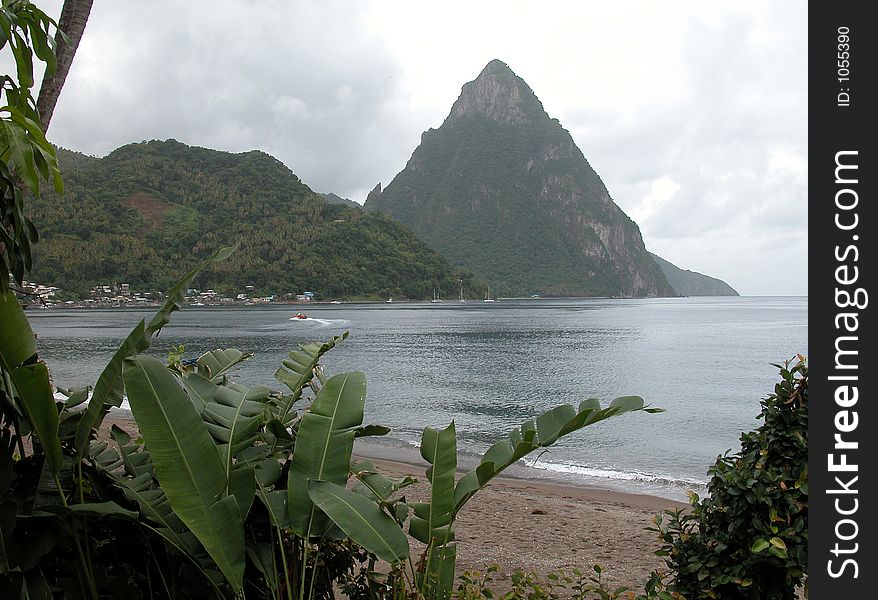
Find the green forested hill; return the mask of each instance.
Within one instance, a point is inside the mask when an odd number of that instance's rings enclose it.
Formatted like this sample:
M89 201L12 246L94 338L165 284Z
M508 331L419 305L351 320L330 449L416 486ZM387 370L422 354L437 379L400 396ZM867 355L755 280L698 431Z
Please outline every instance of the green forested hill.
M278 160L260 151L235 154L188 146L173 140L129 144L100 159L65 150L58 150L66 185L63 198L49 194L31 204L32 217L42 237L35 248L33 280L84 293L96 284L128 283L136 290L162 290L202 258L218 248L240 240L241 247L231 259L204 273L195 283L200 287L232 292L253 284L258 294L294 293L309 290L325 298L366 295L429 298L434 288L457 289L457 276L446 260L393 220L356 209L327 203Z

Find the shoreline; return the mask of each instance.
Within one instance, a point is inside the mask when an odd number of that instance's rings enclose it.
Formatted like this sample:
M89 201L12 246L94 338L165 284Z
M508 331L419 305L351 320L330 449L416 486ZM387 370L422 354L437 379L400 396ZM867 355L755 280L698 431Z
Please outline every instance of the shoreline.
M494 575L498 590L507 589L512 573L517 569L536 573L541 577L554 570L579 570L588 576L594 563L604 567L602 578L606 584L642 590L652 571L666 569L664 560L653 553L661 546L656 533L645 530L653 524L653 518L665 510L684 508L686 504L663 497L517 477L498 476L468 502L456 518L457 572L485 570L486 566L496 563L500 569ZM401 492L411 500L429 500L429 487L425 475L426 463L402 460L355 447L355 457L370 460L383 475L392 478L414 477L420 481ZM129 414L111 414L105 418L99 435L106 436L112 424L131 430L136 424Z
M488 486L498 486L508 489L533 489L549 495L587 501L620 503L628 506L659 511L676 508L685 508L689 504L659 496L629 492L593 486L561 483L542 479L533 479L520 476L498 475L489 482ZM388 472L424 478L426 465L417 464L359 453L355 454L355 458L371 460L382 472ZM458 467L457 473L461 475L467 471Z

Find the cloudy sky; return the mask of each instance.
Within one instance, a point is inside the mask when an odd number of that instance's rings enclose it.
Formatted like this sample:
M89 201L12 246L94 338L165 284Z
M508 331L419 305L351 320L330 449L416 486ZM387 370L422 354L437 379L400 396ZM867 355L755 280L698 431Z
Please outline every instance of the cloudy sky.
M260 148L278 158L315 191L330 192L361 202L378 181L386 186L405 165L425 129L440 126L464 83L473 79L492 58L502 59L533 88L550 116L558 118L607 185L614 200L640 225L647 247L679 266L723 278L744 295L803 295L807 293L807 4L799 1L619 1L531 1L191 0L98 0L49 129L49 139L62 146L101 157L120 145L143 140L175 138L185 143L236 152ZM60 0L36 2L54 17L60 11Z

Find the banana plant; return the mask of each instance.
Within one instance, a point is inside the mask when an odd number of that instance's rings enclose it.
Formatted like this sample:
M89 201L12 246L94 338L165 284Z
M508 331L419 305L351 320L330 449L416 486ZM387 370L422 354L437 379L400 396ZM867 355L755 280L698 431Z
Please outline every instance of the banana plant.
M299 424L295 447L290 463L287 484L287 500L291 529L307 542L313 537L320 537L326 533L331 523L314 504L309 495L308 484L310 480L324 481L344 486L348 477L356 429L362 425L366 390L366 379L363 373L356 372L337 375L329 379L315 398L309 410L303 415Z
M292 405L301 398L305 387L311 387L315 394L318 392L318 386L315 381L321 374L319 367L319 361L325 353L347 338L349 332L344 332L341 336L335 336L322 344L314 343L308 343L300 346L299 350L290 352L287 359L282 361L283 366L276 371L275 378L291 390L291 395L283 396L276 406L276 417L284 426L288 426L295 416L292 412Z
M442 596L442 590L452 589L456 556L456 546L450 543L454 540L453 523L455 515L454 491L457 462L456 435L455 426L453 422L441 432L427 426L423 432L421 442L421 455L431 465L425 470L431 491L429 502L412 504L413 512L409 525L409 535L429 546L419 569L417 580L422 594L426 597Z
M240 507L235 495L229 493L230 479L220 454L202 419L169 369L157 359L141 355L124 359L122 375L130 407L154 463L156 476L175 513L200 542L213 559L236 594L243 595L245 560L245 548Z
M68 399L56 401L46 365L38 359L34 334L18 301L12 293L0 293L0 418L3 433L0 445L0 504L6 507L0 527L0 596L5 596L9 584L17 588L15 581L45 581L45 575L34 565L52 555L54 543L29 544L29 549L21 553L15 551L14 538L31 536L47 525L29 517L33 514L53 515L57 522L52 535L66 537L78 560L75 578L79 579L82 594L91 598L99 597L98 583L90 556L94 556L89 522L105 521L104 516L132 520L133 512L121 507L102 495L104 489L92 487L90 480L99 465L85 461L97 428L110 407L122 403L122 359L144 350L180 305L186 288L201 269L226 258L235 250L234 246L219 250L191 271L169 292L168 299L149 322L141 321L128 336L102 373L89 400L89 388L61 390ZM18 454L18 467L6 477L5 465L13 463L13 454ZM38 481L34 490L27 491L28 481ZM67 567L61 566L55 573L61 573ZM68 563L58 556L58 564ZM77 409L88 401L85 410ZM24 445L28 435L32 443ZM127 468L138 468L132 462Z
M59 420L46 365L37 359L35 336L17 298L11 293L0 294L0 341L0 399L2 411L11 418L19 435L32 431L36 434L48 465L57 482L57 476L62 467L62 450L59 435ZM59 483L59 493L64 497Z
M445 600L451 596L455 570L456 554L453 525L457 515L471 497L509 466L535 450L548 447L564 436L610 417L633 411L658 412L662 409L646 408L642 399L636 395L615 398L605 409L596 398L585 400L577 407L567 404L556 407L510 431L507 437L496 442L483 455L478 466L465 474L455 483L457 462L456 435L454 423L440 431L429 427L424 430L421 441L421 455L429 464L425 474L431 485L430 502L411 503L412 514L409 523L408 535L428 546L413 576L420 593L425 598ZM375 509L379 508L390 514L404 515L409 511L388 505L385 495L373 492L371 506L349 502L342 509L340 500L331 498L323 491L332 490L340 499L342 490L312 483L312 500L344 531L355 541L372 553L385 552L389 533L381 539L357 528L356 523L370 518L378 522ZM401 520L397 520L397 526L401 529Z
M641 410L648 412L658 412L662 409L645 408L643 398L636 396L627 396L614 399L606 408L602 408L599 401L593 398L583 401L577 409L571 404L561 405L545 412L533 420L528 420L518 428L510 431L507 437L496 442L483 455L478 466L462 476L455 485L451 497L441 496L439 507L431 506L429 512L447 514L451 503L451 517L448 528L452 528L454 519L470 498L510 465L534 451L551 445L562 437L589 425L626 412ZM428 578L428 597L445 599L451 596L456 556L456 547L445 540L453 540L453 532L449 531L443 538L432 533L428 538L422 529L416 527L413 532L410 525L409 534L430 546L427 563L424 567L424 576ZM456 451L452 422L451 434L439 439L432 431L425 431L422 441L432 444L436 438L443 445L445 455ZM447 462L441 463L437 462L430 463L434 471L440 463L445 471L444 478L453 477L453 471ZM431 481L438 476L433 472ZM435 503L436 499L431 499L431 505ZM432 454L439 456L438 450Z

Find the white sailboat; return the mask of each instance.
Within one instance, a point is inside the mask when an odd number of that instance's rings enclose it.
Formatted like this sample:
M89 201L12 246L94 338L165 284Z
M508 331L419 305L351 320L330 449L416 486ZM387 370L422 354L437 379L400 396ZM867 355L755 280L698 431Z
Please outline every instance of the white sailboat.
M434 296L432 300L431 299L431 303L441 303L443 302L439 295L439 293L434 289Z
M492 303L496 302L496 300L490 297L490 287L488 287L486 292L486 296L485 297L484 302L488 303Z

